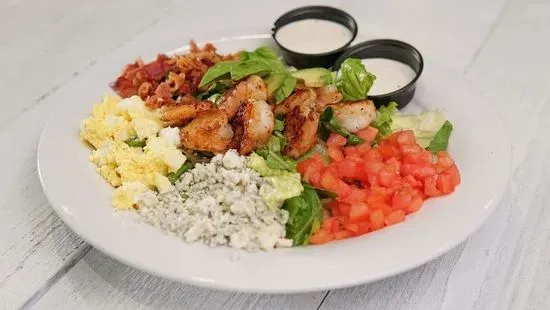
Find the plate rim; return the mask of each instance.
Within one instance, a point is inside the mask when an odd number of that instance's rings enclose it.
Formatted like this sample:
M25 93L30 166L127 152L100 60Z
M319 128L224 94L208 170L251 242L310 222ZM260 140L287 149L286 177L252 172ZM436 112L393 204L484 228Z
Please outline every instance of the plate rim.
M183 278L179 276L156 271L148 266L140 265L128 258L120 255L116 252L111 251L101 244L90 238L69 218L67 214L54 204L48 191L41 162L44 148L45 138L52 123L58 113L58 109L66 104L66 102L60 102L52 112L40 135L37 151L37 170L41 185L49 204L68 227L86 242L106 255L122 263L150 274L181 283L189 284L205 288L229 291L236 291L250 293L267 293L271 294L284 293L300 293L348 287L372 282L399 274L408 271L432 261L456 247L474 234L488 219L494 212L503 198L506 190L509 185L512 172L512 146L508 133L505 137L506 147L506 157L508 164L504 185L496 195L494 200L489 203L489 212L484 213L483 218L478 219L476 225L471 225L470 230L457 240L447 242L445 247L422 260L417 260L410 264L396 268L376 277L357 277L352 280L345 280L336 285L332 283L321 283L313 287L297 289L287 289L283 288L275 289L271 288L265 289L261 287L236 287L213 281L207 281L191 277ZM229 41L244 38L260 39L270 37L267 33L250 35L227 37L219 40ZM437 61L440 67L451 70L467 84L472 85L468 79L451 68ZM503 129L507 129L499 112L495 117ZM172 54L184 50L188 45L171 50L166 54ZM213 40L209 42L215 43L220 41ZM430 61L434 60L428 57ZM479 95L483 97L478 90Z

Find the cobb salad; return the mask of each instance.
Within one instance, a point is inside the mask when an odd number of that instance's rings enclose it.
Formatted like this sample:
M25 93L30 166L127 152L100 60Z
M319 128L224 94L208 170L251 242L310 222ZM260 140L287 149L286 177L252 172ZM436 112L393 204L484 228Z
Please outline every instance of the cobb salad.
M102 102L93 107L91 116L81 122L80 138L93 148L90 159L101 176L114 187L113 207L120 210L134 210L145 221L189 242L199 242L212 246L224 245L251 251L324 243L366 234L404 221L407 215L419 211L425 200L452 193L461 182L459 170L447 150L453 124L439 111L427 111L417 115L406 115L398 111L395 101L377 108L367 95L376 78L358 59L348 58L337 72L322 68L295 69L285 65L272 49L263 46L251 51L237 51L233 54L220 55L211 43L200 48L192 41L188 53L173 56L161 55L148 64L139 60L126 66L121 74L111 85L117 95L105 95Z

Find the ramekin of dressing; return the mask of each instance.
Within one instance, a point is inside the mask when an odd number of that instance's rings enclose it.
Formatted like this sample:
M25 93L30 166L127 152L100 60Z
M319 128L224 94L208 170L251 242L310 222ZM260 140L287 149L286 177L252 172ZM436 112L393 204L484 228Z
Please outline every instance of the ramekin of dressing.
M282 51L283 57L288 64L299 69L303 68L320 67L329 68L351 43L355 38L358 31L358 27L354 18L347 13L339 9L327 6L306 6L289 11L276 20L272 29L272 37Z
M409 44L401 41L390 39L380 39L363 42L353 46L345 51L334 64L333 70L338 70L345 59L350 58L357 58L361 60L368 72L375 74L376 78L368 94L369 99L373 100L376 106L385 105L392 101L397 102L399 110L404 107L413 99L416 88L416 84L422 72L424 64L422 56L416 48Z

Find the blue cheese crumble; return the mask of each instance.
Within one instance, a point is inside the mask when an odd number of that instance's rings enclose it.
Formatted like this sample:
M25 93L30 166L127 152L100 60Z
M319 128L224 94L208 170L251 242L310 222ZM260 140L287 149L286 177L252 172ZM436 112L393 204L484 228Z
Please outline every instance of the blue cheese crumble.
M139 204L139 211L142 217L146 222L178 236L188 242L199 242L212 246L228 246L253 252L259 250L270 250L276 247L290 247L293 240L285 239L285 225L288 220L288 211L278 208L269 208L260 196L260 189L266 182L259 174L246 166L247 158L239 155L233 149L224 154L216 155L210 163L198 164L192 169L182 175L172 191L160 194L150 191L142 195Z

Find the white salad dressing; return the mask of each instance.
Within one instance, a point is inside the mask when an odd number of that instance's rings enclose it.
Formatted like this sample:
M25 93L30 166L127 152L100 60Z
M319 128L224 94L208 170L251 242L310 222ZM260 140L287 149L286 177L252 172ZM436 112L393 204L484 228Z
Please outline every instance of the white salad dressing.
M277 31L275 36L279 44L292 51L305 54L317 54L324 53L336 50L341 47L346 45L352 38L352 33L348 28L338 23L327 20L317 19L305 19L296 21L283 26Z
M367 58L361 60L368 72L373 73L376 77L372 87L369 92L369 95L380 95L390 93L399 89L405 86L415 78L416 72L408 65L395 60L383 58Z

